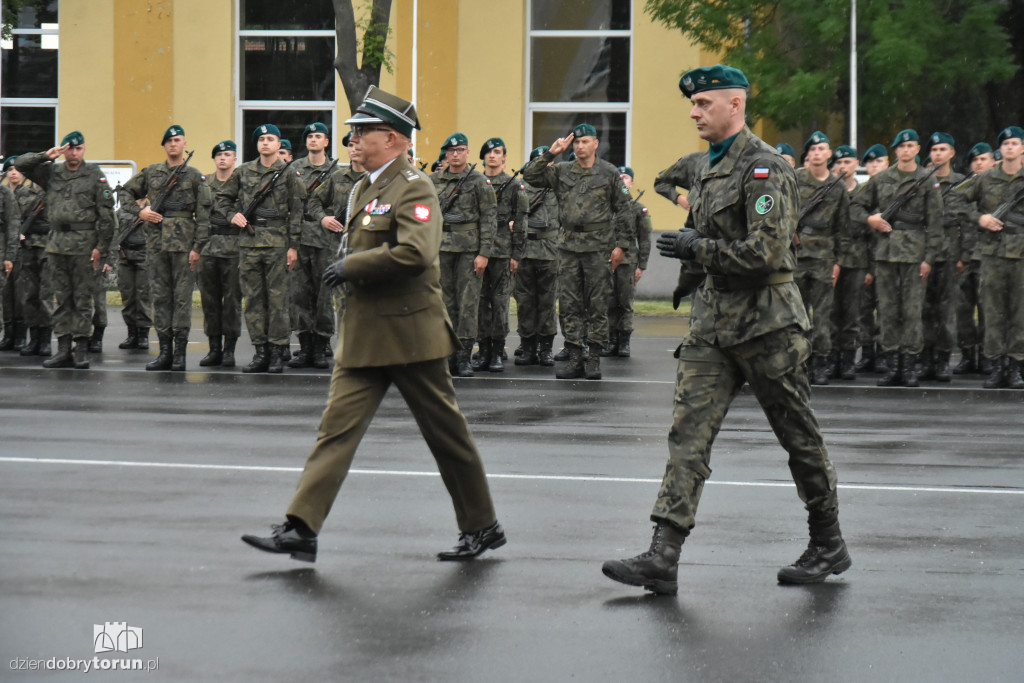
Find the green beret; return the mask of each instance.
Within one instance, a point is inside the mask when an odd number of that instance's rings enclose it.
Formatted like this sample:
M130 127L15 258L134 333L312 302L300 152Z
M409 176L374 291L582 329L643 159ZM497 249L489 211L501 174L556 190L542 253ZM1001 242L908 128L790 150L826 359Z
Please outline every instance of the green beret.
M351 135L352 135L351 131L348 131L343 137L341 141L342 145L346 147L347 147L351 139Z
M686 98L691 98L695 94L710 90L739 88L749 91L749 82L743 73L739 70L729 66L719 64L709 67L702 67L688 71L681 78L679 82L679 88Z
M281 138L280 142L281 144L279 149L283 149L291 151L292 147L290 140Z
M361 125L373 123L382 123L387 124L406 137L411 137L413 129L420 129L417 112L413 104L397 96L371 85L366 94L363 101L351 118L345 121L345 125Z
M787 143L783 142L776 145L775 149L782 155L787 155L791 157L796 157L795 149Z
M237 146L235 142L231 140L224 140L213 147L211 158L215 158L218 153L229 151L237 152Z
M627 166L621 166L617 168L620 175L627 175L631 178L635 178L634 172L632 168Z
M480 159L483 160L486 154L492 150L501 147L507 151L507 147L502 139L497 137L494 137L487 140L482 147L480 151Z
M61 146L67 145L74 146L79 146L84 144L85 140L83 134L78 131L74 131L65 135L61 142Z
M833 151L832 158L833 160L837 160L845 158L856 158L857 154L856 149L848 145L840 145Z
M998 138L998 143L1001 145L1005 140L1013 138L1024 140L1024 128L1017 126L1009 126L1000 132Z
M896 136L891 146L889 147L894 148L901 144L908 142L919 142L919 137L916 131L912 129L906 129L899 132Z
M468 146L468 137L459 132L455 132L447 137L441 148L442 152L452 147L463 146Z
M303 137L305 137L313 133L321 133L328 137L329 137L329 129L323 122L315 122L310 124L309 124L304 128Z
M929 139L929 145L943 144L947 144L951 146L955 146L954 138L950 134L942 132L934 132Z
M254 129L252 136L253 142L257 142L259 138L264 135L273 135L281 139L281 134L280 130L275 124L263 124Z
M888 157L887 150L880 144L875 144L868 148L862 160L862 165L879 158Z
M161 145L165 144L169 138L176 136L185 136L185 132L183 128L177 125L171 125L165 132L161 141Z
M992 147L987 143L983 142L979 142L972 147L968 153L967 158L969 163L982 154L992 154L993 152Z
M806 155L811 146L823 143L830 143L829 139L822 131L815 131L807 140L804 145L804 154Z
M590 136L597 137L597 132L595 127L588 123L580 123L571 131L575 138Z
M529 158L531 161L541 155L550 148L546 144L538 147L531 151Z
M18 155L11 155L4 159L3 164L3 169L2 167L3 172L7 172L13 164Z

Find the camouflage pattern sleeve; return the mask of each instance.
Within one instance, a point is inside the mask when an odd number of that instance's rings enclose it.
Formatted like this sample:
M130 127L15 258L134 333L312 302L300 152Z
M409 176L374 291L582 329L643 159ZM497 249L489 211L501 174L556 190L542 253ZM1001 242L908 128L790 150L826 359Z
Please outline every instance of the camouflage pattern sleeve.
M18 156L14 164L17 169L30 180L46 190L53 171L53 164L48 158L45 153L29 153Z
M4 239L0 241L0 261L15 261L18 253L20 238L20 213L17 209L17 205L12 191L6 186L0 186L2 194L2 217L4 233Z
M638 246L638 267L642 270L647 270L651 247L651 235L653 228L652 220L648 208L637 202L638 212L638 219L636 223L636 235Z
M212 209L212 193L205 176L198 174L196 186L196 202L195 206L196 228L193 241L192 250L201 254L210 237L210 216Z
M497 227L497 203L494 189L482 174L474 171L472 173L478 176L473 184L473 191L479 206L479 254L489 258L494 254L494 244Z
M94 167L97 180L95 201L96 209L96 222L98 233L98 238L96 247L102 255L108 254L115 232L116 224L114 210L113 192L109 185L105 176L98 167Z
M304 210L307 192L305 184L298 174L289 170L284 173L287 184L288 194L288 208L289 212L288 221L289 247L296 247L300 244L303 224Z
M334 191L335 185L333 177L326 182L320 185L308 198L306 209L312 220L319 224L327 215L325 208L333 206L334 200Z
M678 187L688 190L692 187L695 177L696 164L700 156L707 154L698 152L680 158L670 167L660 172L654 183L654 189L656 193L676 203L679 196Z
M558 189L558 173L556 167L550 164L555 158L549 151L545 151L526 166L522 173L524 181L535 187Z
M147 197L149 190L147 176L147 167L138 172L126 183L122 185L118 198L121 209L136 218L138 217L141 210L136 200Z
M512 244L512 259L519 261L523 259L525 253L528 227L529 200L524 186L516 182L515 193L515 208L513 221Z
M943 213L941 192L931 183L926 183L923 189L925 197L926 244L924 262L933 264L943 249Z
M233 171L231 175L224 183L213 199L213 210L225 218L230 222L234 214L241 212L240 182L241 168L240 166Z
M852 246L851 242L850 199L843 183L838 183L834 189L839 191L838 207L832 214L832 233L834 237L834 264L840 263L844 254L848 253Z
M622 181L617 169L615 169L611 195L611 200L614 217L614 247L618 247L628 252L635 243L635 232L633 224L632 198L629 190Z
M850 206L850 216L853 221L867 225L867 218L872 215L880 211L878 204L878 174L868 180L856 194L853 199ZM868 231L873 229L867 226Z

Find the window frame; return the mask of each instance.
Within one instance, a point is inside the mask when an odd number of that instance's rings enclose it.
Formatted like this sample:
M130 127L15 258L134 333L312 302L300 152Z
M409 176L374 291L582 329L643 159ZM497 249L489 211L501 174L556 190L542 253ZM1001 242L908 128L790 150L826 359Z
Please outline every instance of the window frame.
M60 111L59 104L60 82L60 50L59 46L60 26L59 4L56 28L18 28L12 27L11 31L12 37L20 35L38 35L42 44L44 36L55 36L57 40L57 81L56 85L58 96L50 98L28 97L29 98L7 97L2 96L3 89L2 72L0 70L0 111L4 108L43 108L52 109L54 116L53 145L56 146L60 137L59 132ZM6 156L9 150L2 150Z

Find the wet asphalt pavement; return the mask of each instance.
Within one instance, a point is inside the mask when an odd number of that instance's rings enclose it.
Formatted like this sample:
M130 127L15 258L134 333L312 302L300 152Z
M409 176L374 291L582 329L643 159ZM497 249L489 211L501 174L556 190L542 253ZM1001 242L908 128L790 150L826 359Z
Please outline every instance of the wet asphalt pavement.
M140 658L152 672L94 671L85 680L220 681L1024 681L1024 392L982 390L979 376L915 389L878 389L873 376L815 389L813 402L840 478L841 524L855 564L847 573L811 587L779 587L774 574L806 547L805 519L780 448L750 394L737 398L716 443L696 528L682 549L679 596L659 598L604 578L601 562L646 550L652 527L647 520L664 468L680 320L641 320L630 360L604 359L602 381L555 381L551 369L509 367L504 374L456 380L457 393L484 458L508 545L465 565L436 562L434 555L457 540L451 507L427 450L396 391L388 394L356 457L354 468L321 535L316 565L257 552L238 539L280 522L312 443L328 387L328 371L290 370L279 376L197 371L206 347L199 325L192 330L187 373L146 373L142 364L156 353L116 350L124 330L113 308L104 352L89 371L42 370L38 360L0 353L0 680L80 680L82 672L15 670L70 661ZM145 631L142 649L94 654L93 626L120 621ZM247 363L252 351L242 338L238 358Z

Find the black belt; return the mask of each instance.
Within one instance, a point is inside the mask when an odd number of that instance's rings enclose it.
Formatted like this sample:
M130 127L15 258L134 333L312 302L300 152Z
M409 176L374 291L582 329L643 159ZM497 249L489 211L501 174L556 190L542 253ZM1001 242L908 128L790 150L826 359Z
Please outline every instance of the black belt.
M552 230L527 232L527 240L538 240L549 239L557 237L558 233L557 228Z
M781 284L795 281L792 272L779 272L762 277L750 277L723 275L708 275L706 281L707 287L720 291L737 291Z
M830 227L830 223L827 220L804 218L800 223L798 227L798 232L803 233L826 230Z
M60 223L55 225L54 229L59 232L84 231L96 230L96 224L92 222L87 223Z
M478 229L478 223L459 223L461 224L443 223L443 232L454 232L459 233L470 232Z
M231 224L226 224L224 225L211 225L211 229L210 234L217 236L238 236L240 228Z
M611 224L608 222L601 222L599 223L593 223L573 225L568 225L564 227L568 231L579 233L593 232L609 228Z
M164 218L193 218L194 216L193 212L185 211L166 211L161 214Z

